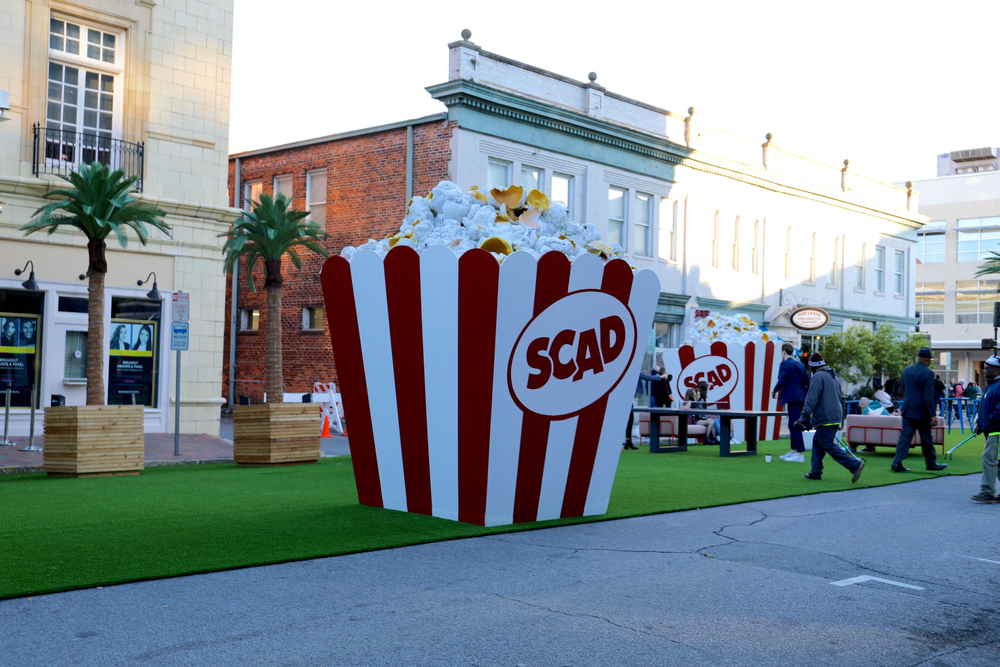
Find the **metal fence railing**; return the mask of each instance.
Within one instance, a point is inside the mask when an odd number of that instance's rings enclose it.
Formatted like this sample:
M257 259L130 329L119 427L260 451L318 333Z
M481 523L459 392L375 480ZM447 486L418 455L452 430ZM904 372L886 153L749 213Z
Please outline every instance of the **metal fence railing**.
M36 122L33 126L33 174L37 176L44 173L65 175L82 164L90 164L96 161L115 170L120 169L124 170L127 177L139 176L133 187L141 192L143 188L144 158L144 144L127 142L106 136L45 127Z

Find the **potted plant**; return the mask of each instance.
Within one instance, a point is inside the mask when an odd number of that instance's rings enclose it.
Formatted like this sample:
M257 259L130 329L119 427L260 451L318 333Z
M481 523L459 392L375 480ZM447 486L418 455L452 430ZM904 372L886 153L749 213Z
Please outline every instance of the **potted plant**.
M282 192L273 197L263 193L259 202L251 202L251 211L244 212L231 229L219 235L227 237L224 248L226 272L230 272L241 257L245 259L245 273L249 288L256 293L253 272L259 261L263 260L265 277L266 303L266 401L263 405L233 406L234 459L240 465L269 465L316 462L320 455L320 442L316 419L316 406L312 404L283 404L282 341L281 317L282 305L282 259L287 254L296 268L302 268L297 248L301 247L325 257L329 254L319 242L328 236L315 221L308 220L308 212L290 208L290 202Z
M28 223L21 228L27 235L44 230L50 234L67 227L81 231L88 238L88 310L86 406L48 407L45 412L43 470L52 475L77 476L137 474L144 468L144 409L142 405L106 405L104 374L105 347L104 342L105 280L107 271L106 240L113 232L121 247L127 247L129 229L134 231L144 246L148 241L147 224L169 235L170 227L161 219L165 212L132 196L132 185L138 176L126 178L123 170L112 170L96 161L60 177L73 188L52 190L45 196L58 199L39 208Z

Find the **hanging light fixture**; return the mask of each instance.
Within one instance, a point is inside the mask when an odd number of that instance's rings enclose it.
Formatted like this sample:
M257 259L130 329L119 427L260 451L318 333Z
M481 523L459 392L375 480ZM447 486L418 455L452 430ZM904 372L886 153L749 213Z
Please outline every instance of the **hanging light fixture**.
M157 288L156 276L155 272L151 272L145 280L140 280L136 282L141 287L144 283L148 283L151 276L153 280L153 286L151 290L147 293L147 298L157 300L162 300L162 297L159 292Z
M31 268L28 279L21 284L23 288L29 291L40 291L40 288L35 279L34 272L33 261L28 260L24 268L15 270L14 275L19 277L30 264Z

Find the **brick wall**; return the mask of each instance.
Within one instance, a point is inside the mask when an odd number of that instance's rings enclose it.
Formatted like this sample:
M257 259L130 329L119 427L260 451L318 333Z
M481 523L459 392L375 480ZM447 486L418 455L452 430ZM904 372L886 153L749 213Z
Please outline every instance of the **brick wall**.
M331 256L338 255L345 245L358 245L371 238L379 239L397 230L406 211L406 127L241 158L241 182L263 179L263 192L273 195L273 177L290 174L293 178L293 206L305 209L306 173L318 169L327 169L326 230L330 235L324 244ZM336 313L325 314L322 332L302 331L302 307L323 305L320 277L324 257L301 251L302 267L299 271L286 256L282 266L284 279L282 313L284 383L287 392L308 393L315 381L337 381L328 328L336 325ZM414 126L413 194L424 194L449 175L451 136L458 123L443 121ZM263 286L263 267L260 263L253 277L259 292L250 292L240 268L239 307L260 309L259 330L237 332L236 380L264 381L265 377L265 336L267 316ZM226 329L223 377L223 395L228 397L230 325L229 317L232 300L232 275L228 275L226 297ZM229 159L229 187L233 206L242 205L235 188L235 157Z

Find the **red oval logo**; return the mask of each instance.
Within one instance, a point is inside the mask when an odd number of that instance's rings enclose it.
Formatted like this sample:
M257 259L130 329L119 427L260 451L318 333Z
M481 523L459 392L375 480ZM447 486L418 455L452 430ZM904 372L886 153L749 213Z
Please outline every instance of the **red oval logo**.
M635 318L627 306L613 296L597 290L581 290L561 298L531 320L520 334L508 362L508 385L512 398L522 410L556 418L566 418L581 411L609 393L621 381L635 354L637 336Z
M677 396L683 397L689 388L697 388L699 382L704 381L708 384L709 392L709 400L713 402L722 401L732 393L739 381L739 371L735 364L725 356L707 355L696 359L682 369L676 380Z

